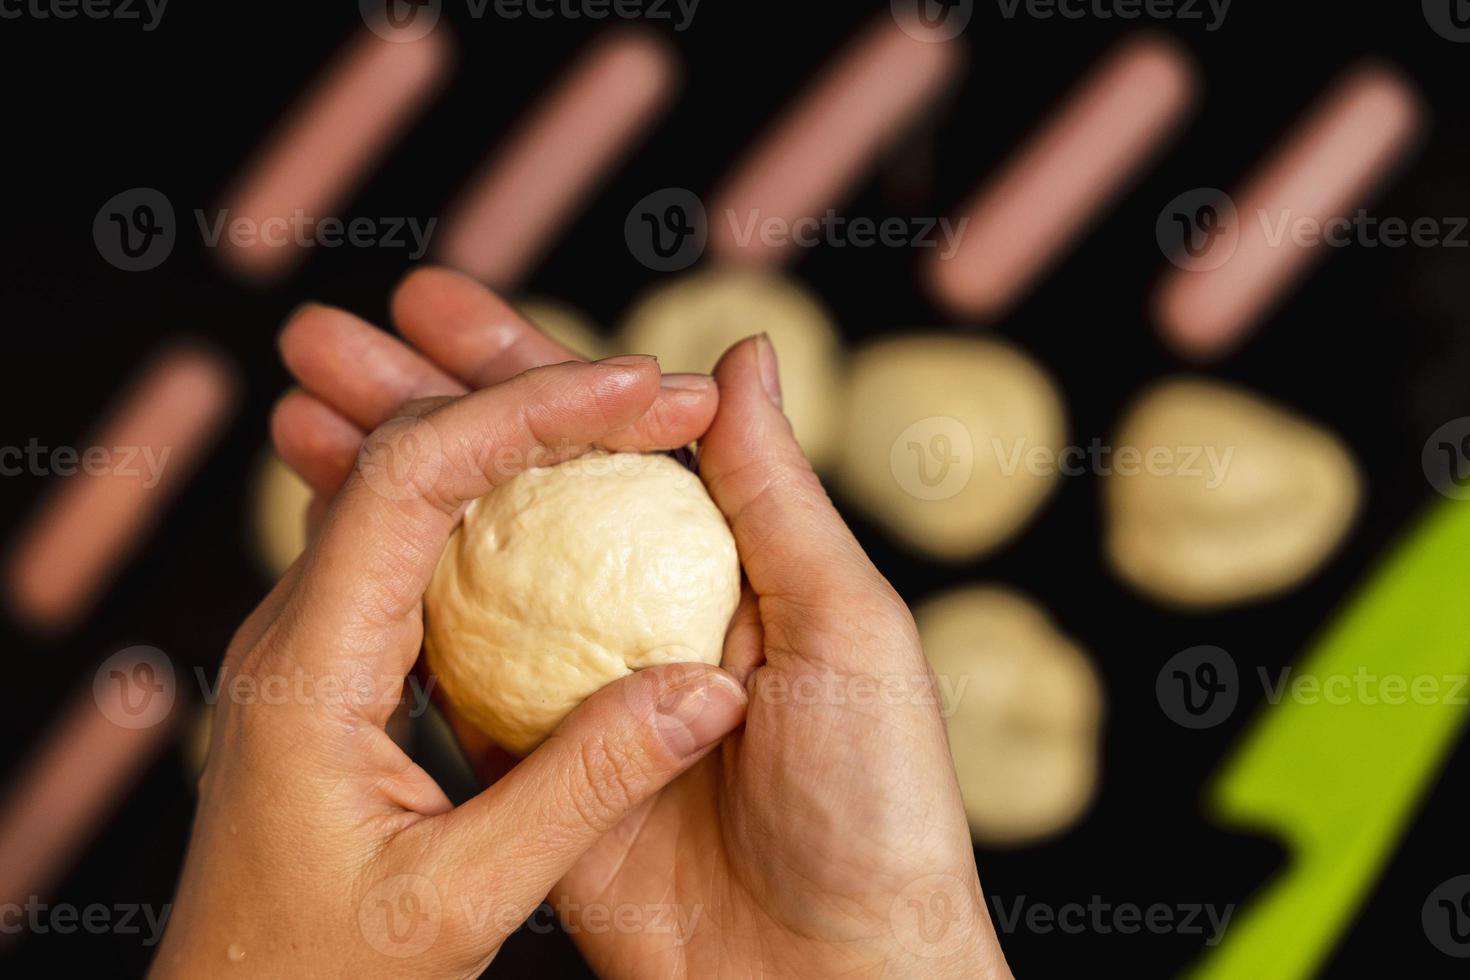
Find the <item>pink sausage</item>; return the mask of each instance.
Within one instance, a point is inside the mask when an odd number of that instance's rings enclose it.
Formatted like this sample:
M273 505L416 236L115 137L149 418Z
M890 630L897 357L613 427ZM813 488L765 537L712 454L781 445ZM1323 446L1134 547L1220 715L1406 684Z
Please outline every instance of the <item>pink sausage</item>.
M1155 314L1163 339L1181 353L1202 359L1219 356L1240 342L1323 251L1307 238L1281 229L1302 218L1318 228L1358 206L1399 162L1422 129L1424 112L1410 84L1396 72L1379 66L1363 66L1344 77L1234 196L1236 226L1213 238L1191 268L1170 268L1155 295Z
M1107 58L962 211L956 226L960 244L949 257L935 251L926 260L925 274L935 296L955 314L992 318L1003 313L1037 282L1159 149L1194 105L1198 86L1191 59L1171 43L1152 35L1131 41Z
M67 627L85 612L184 483L232 412L237 384L233 369L216 355L182 345L164 352L126 395L90 445L110 451L107 464L60 477L34 519L23 531L6 567L7 591L14 610L33 627L47 631Z
M674 91L679 67L669 47L655 36L638 31L614 34L589 50L533 111L450 214L440 242L440 261L501 290L513 286L538 258L604 174L622 156L668 102Z

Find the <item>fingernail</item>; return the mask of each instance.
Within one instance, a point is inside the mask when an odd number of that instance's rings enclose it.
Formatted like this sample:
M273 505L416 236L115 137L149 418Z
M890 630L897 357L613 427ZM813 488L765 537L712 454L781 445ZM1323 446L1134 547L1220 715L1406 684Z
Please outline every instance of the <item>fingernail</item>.
M758 362L759 372L762 384L771 400L778 408L782 407L782 396L776 352L767 334L763 332L757 336Z
M661 384L662 388L692 391L701 391L707 389L713 382L713 378L709 375L693 373L675 373L662 375Z
M660 697L656 707L659 732L667 745L680 758L690 756L717 742L739 725L744 716L747 702L745 692L731 680L719 673L703 673L696 678L669 690Z
M630 366L644 365L651 363L656 363L657 359L655 355L639 354L621 355L600 360L594 363L605 365Z

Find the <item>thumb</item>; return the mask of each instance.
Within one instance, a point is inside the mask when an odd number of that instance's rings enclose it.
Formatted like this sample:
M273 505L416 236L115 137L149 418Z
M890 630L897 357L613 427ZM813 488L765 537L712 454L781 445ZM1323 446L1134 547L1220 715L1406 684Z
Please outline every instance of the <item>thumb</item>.
M437 835L439 860L451 865L445 876L462 895L493 895L500 910L494 921L520 923L583 853L628 815L709 752L744 721L747 703L745 690L725 671L701 663L681 663L643 670L603 688L572 712L546 741L499 782L442 818L442 834Z
M746 575L766 615L772 603L788 603L797 614L807 615L814 609L839 607L842 597L888 591L888 587L838 513L802 451L783 412L776 352L765 334L743 340L726 352L713 372L722 396L713 424L700 442L700 472L714 501L730 523Z

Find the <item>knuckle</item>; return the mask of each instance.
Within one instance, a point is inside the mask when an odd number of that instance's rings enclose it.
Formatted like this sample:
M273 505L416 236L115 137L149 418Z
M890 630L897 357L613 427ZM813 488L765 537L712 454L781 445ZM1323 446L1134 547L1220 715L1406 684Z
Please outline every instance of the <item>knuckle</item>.
M633 806L637 798L636 786L642 781L640 767L630 753L612 743L605 736L597 735L584 740L579 744L577 773L571 795L572 802L580 818L589 826L598 827L612 826Z

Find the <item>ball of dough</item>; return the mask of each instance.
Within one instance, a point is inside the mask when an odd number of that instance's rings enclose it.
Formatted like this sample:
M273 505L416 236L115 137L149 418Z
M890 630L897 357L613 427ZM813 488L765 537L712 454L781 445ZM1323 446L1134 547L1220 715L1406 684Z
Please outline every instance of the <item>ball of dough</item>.
M784 409L801 446L815 466L825 465L833 448L840 386L841 345L833 320L819 300L794 281L771 274L739 269L702 272L687 276L645 295L628 314L619 339L627 352L656 354L665 372L709 372L729 347L752 334L767 332L779 360Z
M613 354L612 348L588 318L575 309L554 300L531 298L517 303L518 312L543 333L575 352L590 360L598 360Z
M1087 656L1054 626L1047 614L1032 602L1007 589L977 586L952 591L925 602L914 611L924 648L941 687L952 752L973 836L990 844L1020 844L1055 834L1075 822L1090 803L1096 787L1103 697L1097 676Z
M279 578L306 547L306 512L312 498L311 488L273 453L263 454L254 479L253 514L255 549L260 561L273 578Z
M674 662L720 663L726 628L740 596L740 571L732 532L696 475L667 455L595 452L551 467L530 468L471 504L440 561L425 597L427 662L443 690L465 717L505 748L524 755L540 743L577 704L608 683L643 668Z
M836 474L843 495L908 545L934 557L956 560L977 557L1015 534L1036 511L1056 483L1055 465L1037 465L1031 456L1042 448L1053 461L1067 435L1061 399L1047 374L1021 351L1000 342L953 336L928 335L878 341L858 351L852 361L846 400L845 434Z
M1349 451L1334 434L1256 396L1222 384L1200 380L1172 380L1153 387L1127 412L1114 444L1115 457L1125 446L1138 450L1128 474L1116 466L1106 479L1107 549L1113 568L1135 587L1163 601L1190 607L1210 607L1266 596L1303 580L1327 558L1348 531L1361 501L1361 478Z

